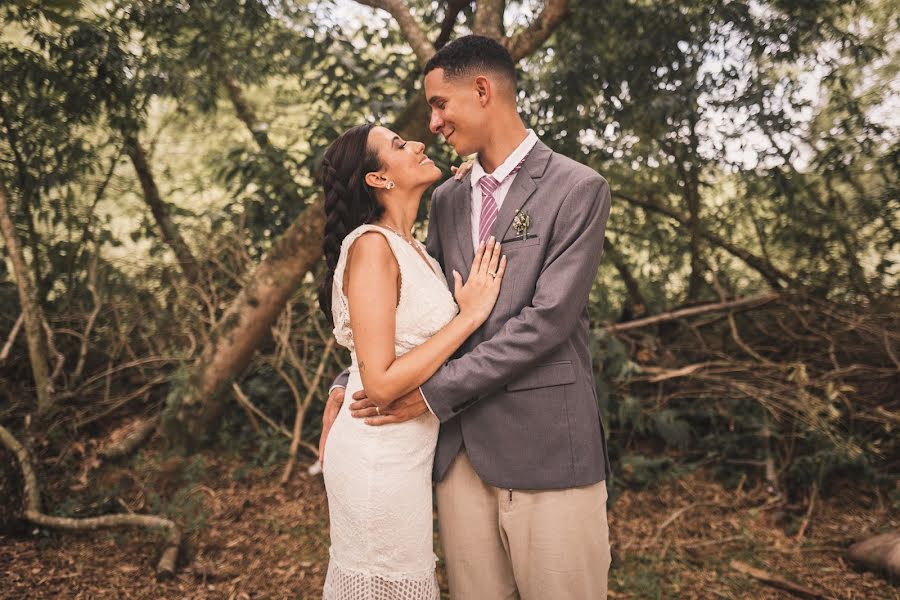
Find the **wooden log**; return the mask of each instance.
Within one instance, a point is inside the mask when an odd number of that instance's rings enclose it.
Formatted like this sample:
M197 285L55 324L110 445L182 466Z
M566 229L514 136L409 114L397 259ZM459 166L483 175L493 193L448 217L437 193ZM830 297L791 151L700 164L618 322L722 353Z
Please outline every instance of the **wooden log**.
M886 574L895 584L900 583L900 530L874 536L856 543L848 549L847 556L849 560L868 569Z

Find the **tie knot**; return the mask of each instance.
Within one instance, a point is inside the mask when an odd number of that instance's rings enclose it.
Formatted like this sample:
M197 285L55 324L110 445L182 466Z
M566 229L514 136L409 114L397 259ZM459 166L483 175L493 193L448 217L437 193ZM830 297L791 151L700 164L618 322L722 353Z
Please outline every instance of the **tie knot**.
M500 181L491 175L485 174L479 179L479 183L483 191L491 193L500 185L501 181ZM527 155L520 160L520 161L506 176L504 180L518 173L521 169L527 156Z
M499 186L499 182L493 176L489 175L485 175L480 178L479 183L483 192L491 193Z

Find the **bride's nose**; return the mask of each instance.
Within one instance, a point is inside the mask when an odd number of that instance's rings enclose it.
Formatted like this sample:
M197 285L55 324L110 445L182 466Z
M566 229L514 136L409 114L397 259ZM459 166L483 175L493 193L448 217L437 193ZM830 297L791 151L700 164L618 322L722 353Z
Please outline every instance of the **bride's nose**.
M417 149L415 150L416 154L422 154L427 146L424 143L420 142L415 142L416 147Z

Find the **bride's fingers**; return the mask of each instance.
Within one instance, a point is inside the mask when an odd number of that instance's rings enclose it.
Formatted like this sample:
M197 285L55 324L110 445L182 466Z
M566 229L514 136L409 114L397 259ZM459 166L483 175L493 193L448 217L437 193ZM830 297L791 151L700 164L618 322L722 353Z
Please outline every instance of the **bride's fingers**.
M485 251L485 242L481 242L478 247L475 254L472 265L471 273L478 273L480 269L482 261Z
M501 255L501 245L497 242L494 246L493 252L490 259L487 272L490 273L497 273L498 268Z
M497 276L494 281L499 285L504 275L507 263L507 259L504 254L499 262L498 268L496 269Z
M494 268L492 265L495 256L499 256L499 243L490 239L488 240L489 246L485 252L482 262L481 269L480 271L483 277L488 277L487 272L493 272Z

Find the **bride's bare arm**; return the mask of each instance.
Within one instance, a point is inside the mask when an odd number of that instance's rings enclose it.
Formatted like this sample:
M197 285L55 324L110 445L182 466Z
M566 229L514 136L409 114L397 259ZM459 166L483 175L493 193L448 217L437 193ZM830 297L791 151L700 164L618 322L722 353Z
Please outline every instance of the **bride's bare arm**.
M384 235L378 232L366 232L353 242L348 254L345 285L350 315L350 321L362 383L369 400L383 408L393 400L415 389L433 375L486 319L496 300L506 261L501 259L499 244L478 248L469 278L463 286L460 274L454 272L455 290L460 311L447 325L421 345L397 359L395 352L395 318L399 295L400 271L397 261ZM488 271L497 273L497 278L489 277Z

